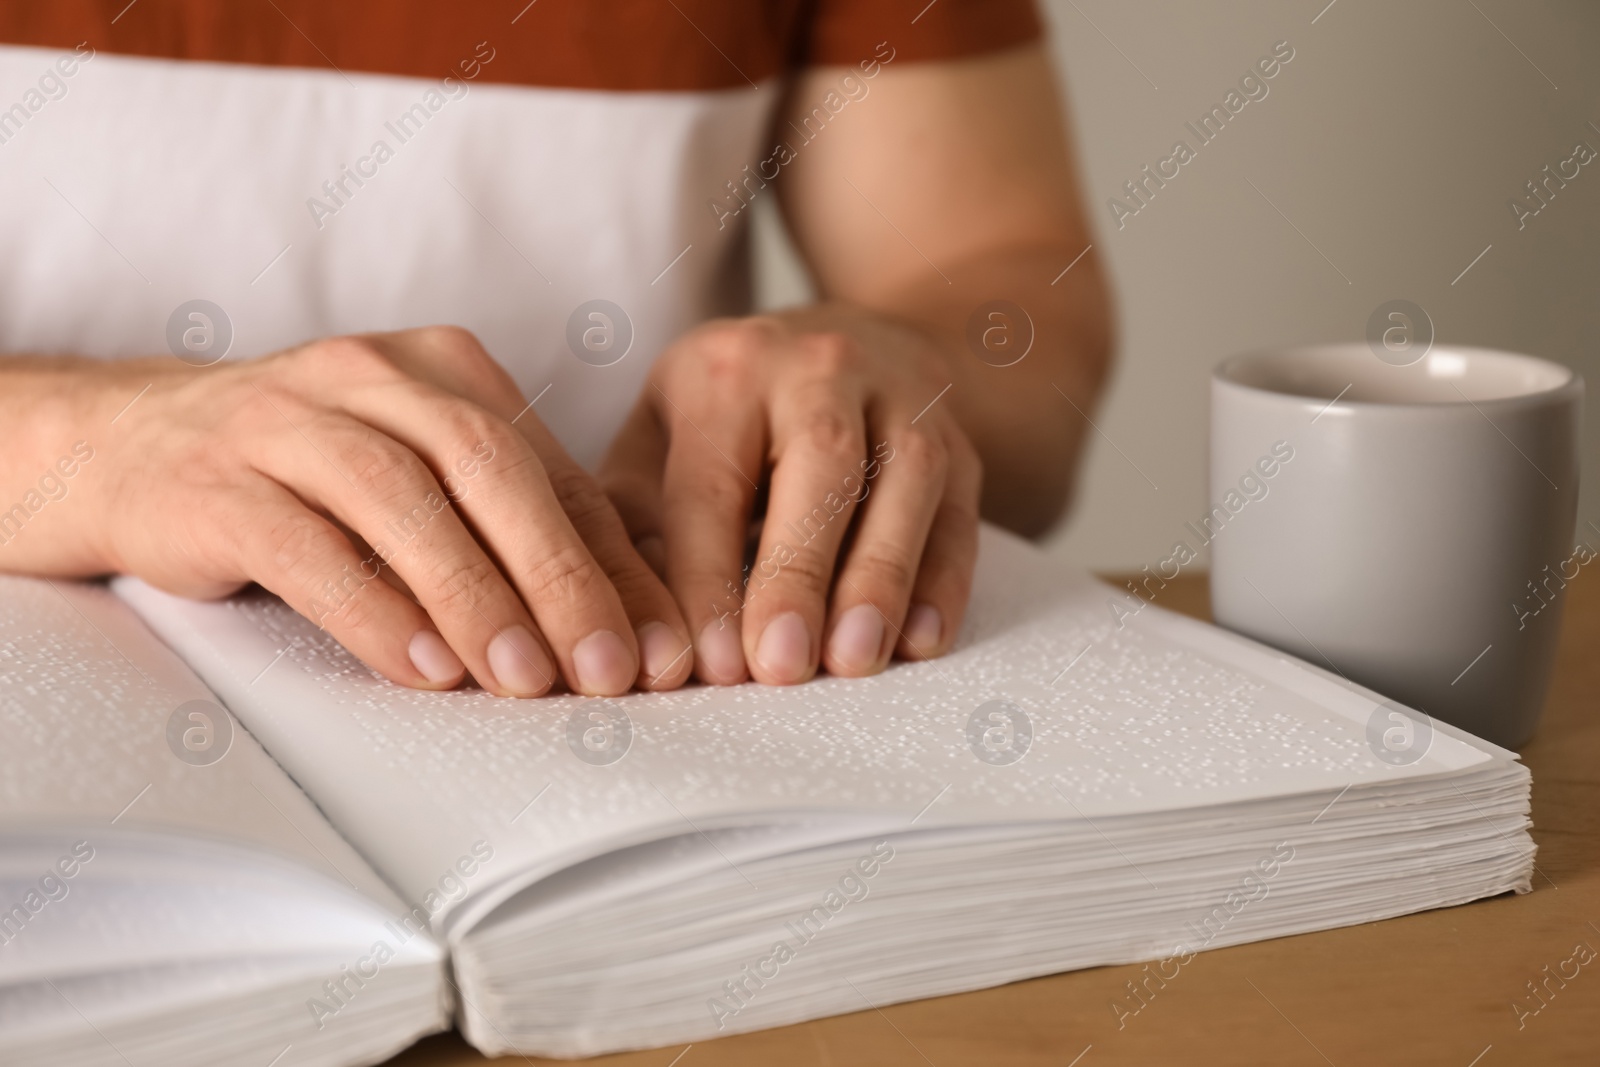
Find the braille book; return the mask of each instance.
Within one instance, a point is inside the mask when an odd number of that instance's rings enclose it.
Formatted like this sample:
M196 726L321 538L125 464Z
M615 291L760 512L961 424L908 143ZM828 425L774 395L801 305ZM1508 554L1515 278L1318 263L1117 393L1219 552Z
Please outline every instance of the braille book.
M1020 540L986 528L972 605L955 650L935 662L893 665L878 677L593 698L498 699L475 689L421 693L387 683L275 598L255 591L216 604L184 601L127 578L108 586L0 578L0 1060L8 1064L367 1064L453 1023L483 1052L576 1056L693 1041L1095 965L1144 960L1169 975L1209 948L1364 922L1530 888L1529 775L1512 754L1287 656L1070 571Z

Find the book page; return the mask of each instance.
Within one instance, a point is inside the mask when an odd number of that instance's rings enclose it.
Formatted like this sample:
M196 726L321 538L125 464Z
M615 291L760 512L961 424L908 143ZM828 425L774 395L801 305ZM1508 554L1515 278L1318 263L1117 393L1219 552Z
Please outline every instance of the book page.
M986 527L972 606L955 651L933 663L897 664L873 679L819 678L798 687L702 687L604 700L566 696L517 701L470 689L447 693L412 691L384 681L277 599L259 593L212 604L185 602L128 580L117 589L185 657L359 847L408 895L436 894L447 910L471 900L449 923L450 934L538 875L630 843L727 827L793 821L836 822L840 837L894 827L1106 818L1306 794L1309 814L1346 785L1450 772L1506 754L1442 727L1433 730L1425 753L1402 765L1376 759L1367 732L1380 698L1219 630L1148 607L1130 616L1132 597L1057 566L1024 542Z
M54 829L66 853L74 842L126 831L161 830L254 846L295 861L397 911L399 900L247 731L229 717L200 679L103 585L0 576L0 833Z
M417 1037L447 1027L452 1006L444 981L444 949L392 890L184 663L104 586L0 576L0 954L0 1062L185 1062L332 1063L375 1062ZM349 982L338 997L330 992L333 978Z

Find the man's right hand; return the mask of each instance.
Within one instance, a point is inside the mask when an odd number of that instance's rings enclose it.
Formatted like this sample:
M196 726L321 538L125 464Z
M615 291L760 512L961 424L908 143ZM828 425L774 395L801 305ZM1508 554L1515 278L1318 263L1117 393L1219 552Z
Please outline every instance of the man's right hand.
M396 683L424 689L451 689L470 671L483 687L500 695L533 696L547 692L560 676L574 692L599 695L676 687L689 677L694 662L686 625L665 586L638 555L607 498L535 417L517 387L469 333L447 326L324 340L260 359L196 369L171 359L123 361L31 360L3 372L47 381L50 411L24 451L35 457L84 439L95 451L48 522L33 520L0 550L0 568L55 575L130 573L179 595L213 599L255 580L317 623L370 666ZM3 479L14 496L38 475L11 457Z

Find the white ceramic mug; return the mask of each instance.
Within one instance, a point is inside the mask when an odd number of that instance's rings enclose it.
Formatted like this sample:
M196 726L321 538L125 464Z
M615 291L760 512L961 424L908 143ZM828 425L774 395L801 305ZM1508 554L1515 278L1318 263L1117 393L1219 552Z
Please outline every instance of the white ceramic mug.
M1479 348L1438 345L1416 362L1401 367L1382 361L1360 343L1240 355L1219 365L1212 378L1210 481L1213 510L1200 526L1212 549L1212 607L1218 623L1278 647L1491 741L1515 748L1532 736L1543 704L1557 643L1564 585L1587 560L1574 555L1583 381L1573 370L1539 358Z

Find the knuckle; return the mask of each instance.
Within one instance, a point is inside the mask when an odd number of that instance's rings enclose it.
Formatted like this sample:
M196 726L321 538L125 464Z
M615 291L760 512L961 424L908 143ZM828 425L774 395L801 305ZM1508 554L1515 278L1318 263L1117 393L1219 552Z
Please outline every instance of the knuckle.
M452 324L434 324L416 328L415 334L418 340L424 343L453 353L475 354L483 351L483 347L473 332L461 326Z
M428 354L432 360L448 368L451 375L458 375L482 389L498 391L505 390L516 391L515 383L489 353L478 337L470 329L452 324L437 324L414 329L412 333L420 349Z
M854 340L845 334L834 331L823 331L806 335L802 342L811 368L829 378L845 377L858 369L863 358L860 348Z
M452 460L465 457L488 444L495 454L510 449L522 439L509 423L471 402L462 401L449 403L444 409L443 428L457 455Z
M903 546L884 544L861 550L856 558L851 560L851 567L861 575L859 582L864 588L902 591L910 589L915 579L919 560L913 559Z
M802 549L783 565L780 572L782 581L810 592L825 592L830 585L833 575L832 562L815 549Z
M400 370L377 345L367 338L352 335L328 338L300 348L299 353L306 361L314 364L319 375L331 372L340 377L359 380L387 380L401 375Z
M339 631L347 635L354 632L393 624L392 613L380 598L371 596L345 595L335 600L319 602L319 607L328 610L324 620L337 623Z
M894 443L896 462L901 463L915 474L925 477L942 476L948 468L951 453L939 434L912 425L902 432Z
M619 568L609 577L623 604L648 608L657 617L670 622L679 617L679 610L656 573L639 557L636 562Z
M554 494L573 525L581 530L593 530L601 523L611 518L614 513L609 501L592 476L578 467L561 465L546 472Z
M467 328L452 324L435 324L403 330L395 336L403 341L403 365L410 367L418 377L451 393L468 397L481 404L509 412L522 409L525 399L515 379L489 352L477 336Z
M704 560L690 559L677 562L669 577L672 593L686 610L692 611L708 603L712 605L712 609L726 611L729 604L733 603L730 579L722 569ZM752 582L742 590L746 600L754 596L759 586Z
M759 315L717 320L706 326L706 340L708 348L720 354L725 354L738 358L748 357L769 348L778 338L780 331L778 323L769 317Z
M718 320L703 327L698 339L707 374L713 382L733 388L746 384L754 374L764 355L772 348L778 337L778 325L771 320L758 316L745 318Z
M865 442L864 437L856 421L848 417L842 409L831 409L825 408L809 414L802 435L802 441L808 450L823 456L853 461L865 454Z
M358 480L365 482L383 496L393 497L411 493L422 488L417 484L423 477L422 463L411 453L402 447L386 444L377 444L365 450L354 472Z
M571 545L535 561L528 568L524 583L529 594L530 603L572 607L587 605L591 599L591 593L604 578L592 558L579 547Z
M428 570L426 580L435 600L447 611L463 617L476 618L481 605L493 599L503 589L503 579L494 563L486 556L475 554L463 562L458 559L437 563Z
M295 511L282 516L271 523L264 532L263 542L269 553L272 565L281 570L301 570L309 565L314 567L327 553L331 539L324 523L309 512Z
M748 487L729 470L725 476L721 471L699 473L682 485L684 496L698 508L714 515L743 514L749 494Z

